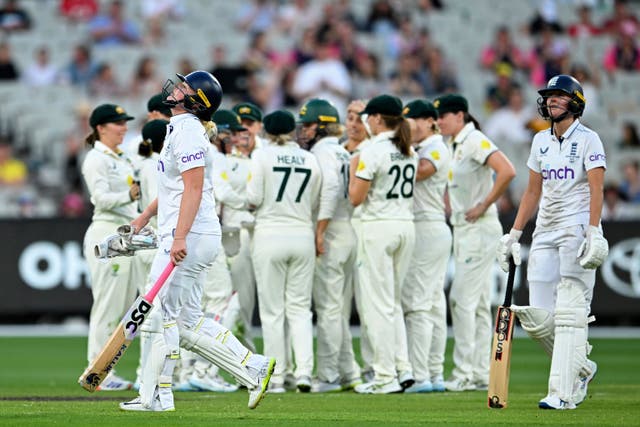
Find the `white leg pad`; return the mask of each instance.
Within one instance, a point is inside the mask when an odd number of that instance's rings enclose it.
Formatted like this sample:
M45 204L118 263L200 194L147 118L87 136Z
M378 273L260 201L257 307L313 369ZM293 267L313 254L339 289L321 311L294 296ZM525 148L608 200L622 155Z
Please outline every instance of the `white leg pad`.
M587 364L587 305L581 288L570 281L563 279L558 286L557 293L555 315L555 338L549 382L549 393L557 395L561 400L572 403L573 389L581 368Z
M511 308L519 320L522 327L532 339L538 342L549 356L550 358L553 353L555 323L552 314L544 309L528 306L520 306L512 305Z
M149 316L141 328L141 362L140 385L139 393L143 404L148 407L151 407L165 359L169 355L163 334L163 330L161 314L159 310L153 309Z
M250 389L257 387L258 385L255 379L250 374L246 366L246 361L239 358L226 346L213 337L194 331L193 329L181 327L180 332L181 346L198 354L207 360L228 372L241 384ZM245 358L248 359L251 355L250 351Z

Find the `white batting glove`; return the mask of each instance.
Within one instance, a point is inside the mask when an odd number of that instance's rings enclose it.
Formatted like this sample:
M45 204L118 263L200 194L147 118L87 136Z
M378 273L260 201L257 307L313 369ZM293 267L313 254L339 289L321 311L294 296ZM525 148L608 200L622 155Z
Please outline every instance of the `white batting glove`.
M577 258L581 266L586 269L595 269L601 265L607 257L609 250L609 246L607 241L604 237L599 227L589 225L587 229L586 236L584 240L578 249Z
M522 230L517 230L512 228L509 234L503 235L499 242L497 250L497 260L503 271L508 272L509 270L509 259L512 255L515 265L521 265L521 260L520 245L518 242L522 234Z

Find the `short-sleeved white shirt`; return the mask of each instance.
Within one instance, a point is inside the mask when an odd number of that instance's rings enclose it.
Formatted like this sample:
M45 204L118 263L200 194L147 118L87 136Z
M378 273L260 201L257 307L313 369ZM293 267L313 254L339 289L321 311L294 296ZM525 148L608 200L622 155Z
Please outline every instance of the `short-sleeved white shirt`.
M387 131L379 134L372 138L371 143L361 150L356 173L356 177L372 182L367 197L362 205L361 221L385 220L413 220L413 197L417 168L418 157L413 150L410 156L403 155L390 139L395 136L395 131Z
M322 181L322 175L317 161L314 155L300 148L298 144L292 141L281 145L271 143L252 153L250 169L250 177L247 187L247 201L256 207L256 229L272 226L298 227L302 226L311 228L313 223L312 218L313 211L317 205Z
M588 223L590 211L590 191L587 176L587 171L599 167L606 167L606 158L603 145L597 133L586 127L576 120L567 130L562 137L562 143L552 134L550 129L539 132L534 136L527 165L531 170L542 175L542 194L536 224L536 230L547 230Z
M246 190L247 184L250 174L250 165L251 159L245 155L235 152L227 156L229 183L232 189L238 194L246 198ZM223 220L226 226L240 226L242 222L254 222L255 219L251 213L246 209L239 210L225 204L223 207Z
M352 207L348 197L349 163L350 157L348 152L339 143L337 137L326 137L319 140L310 150L316 157L321 168L322 172L322 189L320 197L318 216L318 220L329 219L336 221L347 221L351 218Z
M181 174L186 171L198 167L204 167L205 171L201 202L190 231L202 234L221 234L220 225L215 209L215 204L211 174L212 162L212 148L205 130L199 119L192 114L186 113L171 117L165 142L158 161L158 226L160 234L172 233L177 225L184 185Z
M488 157L499 149L483 133L476 129L472 122L466 124L454 138L448 138L452 154L449 176L449 195L452 212L451 221L453 225L466 225L465 213L483 201L490 192L493 186L493 170L486 163ZM493 204L485 211L484 216L497 216L497 207Z
M450 164L450 153L441 135L432 135L417 145L417 151L419 160L425 159L432 163L436 171L432 176L427 179L416 182L414 197L414 210L415 220L445 220L445 215L444 194L446 190L448 176Z

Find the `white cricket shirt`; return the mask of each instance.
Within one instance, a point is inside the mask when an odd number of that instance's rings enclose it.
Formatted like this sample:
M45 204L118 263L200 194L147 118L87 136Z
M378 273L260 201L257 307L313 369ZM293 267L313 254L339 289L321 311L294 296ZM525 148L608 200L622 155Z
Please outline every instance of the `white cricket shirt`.
M271 226L283 226L290 227L301 226L312 227L312 213L317 205L322 181L322 175L317 161L314 155L300 148L298 144L292 141L281 145L271 143L259 150L253 151L250 168L250 176L247 186L247 199L250 204L256 206L256 229Z
M534 137L527 165L533 171L541 174L543 179L541 199L536 224L536 230L550 230L580 224L587 224L589 220L590 202L590 192L587 176L587 171L598 167L606 167L606 158L602 143L597 133L586 127L576 120L567 130L561 138L562 143L551 133L551 129L538 132Z
M411 156L403 156L390 139L395 136L395 131L387 131L374 136L369 144L361 150L356 173L356 177L371 181L371 185L368 195L362 204L361 221L386 220L413 220L413 197L417 168L418 157L413 150Z
M158 226L160 234L172 233L176 227L184 188L184 184L181 174L186 171L198 167L204 167L205 171L201 203L190 231L202 234L221 234L220 226L216 212L211 173L212 163L212 149L206 131L198 118L192 114L186 113L171 117L165 142L158 161Z
M449 184L449 196L452 212L451 222L454 226L466 224L465 213L483 201L490 192L493 185L493 170L486 163L488 156L499 149L490 141L486 135L476 129L472 122L466 124L456 136L448 140L452 154L450 171L448 176ZM483 216L497 216L497 208L494 202L485 212Z
M124 152L120 151L115 152L99 141L96 141L93 148L87 154L82 165L82 173L89 192L91 202L94 206L93 221L105 221L126 224L137 217L137 202L131 202L129 191L134 179L133 165Z
M419 160L425 159L432 163L436 170L434 174L427 179L416 182L414 197L414 212L415 220L445 220L445 214L444 195L447 184L447 180L450 164L450 153L441 135L432 135L418 144L417 151Z
M353 209L348 196L349 170L350 154L340 145L337 137L326 137L319 140L311 149L311 153L315 155L322 171L322 190L321 188L318 216L317 220L329 219L336 221L349 221Z

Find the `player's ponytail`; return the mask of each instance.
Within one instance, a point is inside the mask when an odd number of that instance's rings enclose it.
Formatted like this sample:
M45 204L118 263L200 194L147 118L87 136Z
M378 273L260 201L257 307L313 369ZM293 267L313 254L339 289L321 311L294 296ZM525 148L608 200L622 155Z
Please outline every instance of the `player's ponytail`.
M471 114L467 112L464 112L463 120L465 124L471 122L473 123L476 129L480 131L481 129L479 122Z
M212 121L211 120L205 121L206 120L201 120L201 122L204 127L208 137L210 141L215 141L218 135L218 132L216 124Z
M382 120L387 128L396 130L396 134L391 140L401 153L405 156L411 156L411 130L409 121L402 116L395 116L381 115Z
M86 136L85 141L86 145L94 148L95 142L99 140L99 135L96 128L94 128L92 132L88 135Z

